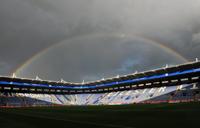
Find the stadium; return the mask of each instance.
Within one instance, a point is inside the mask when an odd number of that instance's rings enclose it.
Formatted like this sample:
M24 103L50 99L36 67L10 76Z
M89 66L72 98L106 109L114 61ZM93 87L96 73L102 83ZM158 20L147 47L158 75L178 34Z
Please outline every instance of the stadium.
M200 0L0 0L0 128L117 128L199 128L200 116L200 59L200 9Z
M200 98L199 88L200 74L200 62L196 60L197 61L174 66L167 66L163 68L142 72L137 72L132 74L90 82L82 83L70 83L63 80L59 81L52 81L42 80L38 78L34 79L18 78L14 75L11 77L1 77L0 80L0 106L2 109L0 113L9 119L11 115L16 121L15 116L19 116L21 119L28 118L28 126L34 126L30 121L40 120L39 122L43 120L51 120L55 121L52 125L58 125L56 121L61 122L60 125L65 123L71 127L77 127L81 125L85 127L143 127L147 125L141 125L141 119L136 119L139 123L126 122L125 120L132 117L128 113L147 114L151 111L153 111L151 114L156 114L155 118L153 115L152 117L159 121L158 124L163 124L163 114L168 118L173 115L176 117L173 121L165 126L167 127L172 125L177 121L179 122L182 118L178 119L182 111L190 111L186 113L195 118L194 120L199 118L192 115L197 116ZM121 119L121 115L116 119L111 116L117 114L122 114L123 119L125 122L119 124L114 121ZM114 119L103 123L99 120L105 121L104 118L103 113L107 115L106 113L111 113L107 116ZM93 117L100 121L94 121L88 116L95 112L99 116ZM186 123L181 123L180 126L187 126L190 124ZM153 122L149 122L149 126L156 125ZM66 118L74 118L72 119L62 119L66 116L70 116ZM66 115L60 115L60 112L66 113ZM167 115L166 111L171 112L171 114ZM36 115L32 116L33 113L39 113ZM83 116L80 121L79 116ZM22 126L14 123L12 126L17 125ZM87 119L83 119L84 115ZM158 113L163 112L162 115ZM160 120L156 119L162 117ZM123 117L127 114L126 118ZM197 124L193 123L192 126ZM143 117L145 119L147 115ZM8 125L2 125L5 127ZM43 127L44 124L40 126Z
M199 86L200 62L197 61L180 65L172 66L171 67L167 66L163 68L142 72L140 72L122 76L118 76L114 78L109 78L101 80L84 83L70 83L63 80L59 81L50 81L42 80L37 77L36 79L16 78L16 76L10 77L0 77L1 91L1 98L0 102L2 107L40 106L59 105L119 105L124 104L147 103L173 103L186 102L199 101Z

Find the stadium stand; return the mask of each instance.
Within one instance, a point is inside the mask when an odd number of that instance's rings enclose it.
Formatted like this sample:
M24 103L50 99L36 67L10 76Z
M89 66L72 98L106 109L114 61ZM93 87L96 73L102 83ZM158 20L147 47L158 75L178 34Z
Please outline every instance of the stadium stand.
M42 106L69 105L113 105L126 104L147 103L151 104L158 103L170 103L191 102L200 101L200 62L193 62L187 64L179 65L171 67L144 72L140 73L113 78L104 79L103 81L97 81L84 84L86 85L71 83L64 83L49 81L33 80L21 78L0 77L0 106L5 107L15 107Z
M198 101L200 100L200 96L199 83L195 88L191 85L185 85L179 86L163 87L146 89L130 90L128 91L114 92L98 94L80 94L66 95L44 94L37 94L17 93L1 93L0 96L0 106L42 106L63 105L111 105L124 104L145 103L170 103L189 102Z

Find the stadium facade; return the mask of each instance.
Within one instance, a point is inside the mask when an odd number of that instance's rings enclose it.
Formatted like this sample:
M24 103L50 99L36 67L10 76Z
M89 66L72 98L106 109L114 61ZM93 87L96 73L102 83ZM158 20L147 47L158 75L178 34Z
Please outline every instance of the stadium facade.
M163 68L142 72L135 73L127 75L114 77L91 82L81 83L75 83L65 82L64 80L58 81L51 81L38 79L31 79L11 77L0 77L0 106L5 107L30 106L40 106L63 105L110 105L123 104L146 103L167 103L192 102L200 100L200 90L199 86L200 78L200 62L197 61L188 63L174 66L167 66Z

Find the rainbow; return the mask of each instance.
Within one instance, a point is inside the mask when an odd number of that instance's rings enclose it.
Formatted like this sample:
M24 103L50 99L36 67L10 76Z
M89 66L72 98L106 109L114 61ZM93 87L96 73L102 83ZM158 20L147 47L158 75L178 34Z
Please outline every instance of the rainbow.
M164 42L161 42L156 39L155 39L141 35L137 34L118 34L113 33L109 34L99 34L85 35L77 37L76 38L86 37L91 36L108 36L124 38L138 38L142 40L146 41L152 45L164 50L165 51L171 54L177 58L184 62L188 62L188 60L183 56L179 53L173 49L165 45L164 46ZM30 64L39 57L46 53L49 50L61 44L62 44L68 40L69 41L75 39L73 38L71 39L66 39L60 42L54 44L46 48L35 54L26 61L16 68L12 73L13 75L13 73L17 73L22 70L24 70L22 69Z

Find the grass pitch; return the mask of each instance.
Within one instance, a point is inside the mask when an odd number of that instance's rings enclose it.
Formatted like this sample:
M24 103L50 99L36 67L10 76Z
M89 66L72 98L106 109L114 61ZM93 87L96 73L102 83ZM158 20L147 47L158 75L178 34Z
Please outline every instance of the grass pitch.
M0 108L0 128L42 128L46 127L51 128L180 128L200 128L200 103L180 103L178 104L137 104L133 105L111 106L74 106L52 107L46 107L24 108L11 108L7 109L3 108Z

